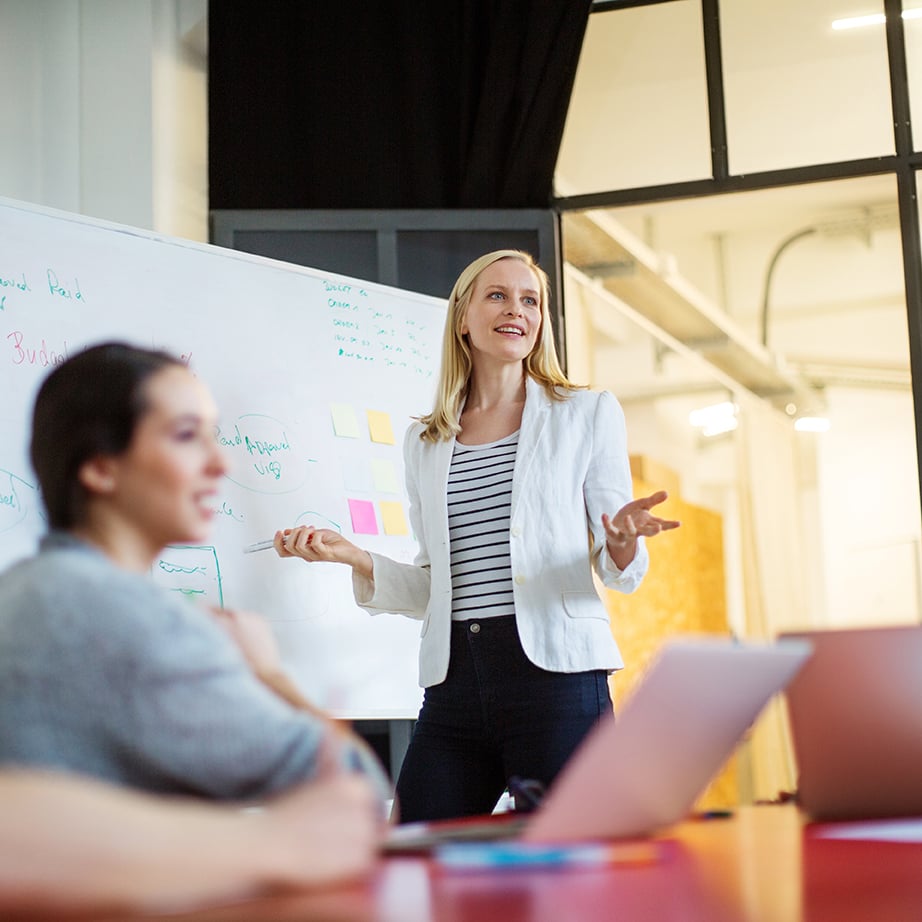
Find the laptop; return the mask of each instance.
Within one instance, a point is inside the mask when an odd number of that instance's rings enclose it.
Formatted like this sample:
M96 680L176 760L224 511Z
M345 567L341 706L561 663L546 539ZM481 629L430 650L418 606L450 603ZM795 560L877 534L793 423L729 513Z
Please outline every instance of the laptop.
M848 819L922 815L922 626L895 626L891 627L815 630L783 633L782 639L807 640L816 652L787 688L786 699L798 772L798 798L801 808L815 820Z
M686 817L698 796L730 756L738 741L771 697L783 688L811 653L810 643L803 640L787 640L774 643L741 643L722 638L702 637L667 640L616 719L604 719L592 730L562 770L534 812L496 817L408 824L391 827L384 851L416 851L447 842L515 837L526 842L549 843L647 836Z

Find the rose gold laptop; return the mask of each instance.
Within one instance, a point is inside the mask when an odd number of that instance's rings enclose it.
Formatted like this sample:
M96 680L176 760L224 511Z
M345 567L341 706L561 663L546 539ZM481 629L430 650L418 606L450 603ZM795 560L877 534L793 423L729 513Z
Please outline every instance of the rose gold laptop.
M814 645L814 655L787 687L786 698L798 770L798 798L802 809L816 820L922 815L922 626L787 632L781 638L806 640Z
M445 842L516 837L533 843L646 836L687 816L695 800L729 757L738 741L771 697L782 689L811 652L805 641L741 644L728 639L705 637L667 641L615 720L603 720L585 739L534 812L510 817L407 824L392 828L386 851L419 850Z

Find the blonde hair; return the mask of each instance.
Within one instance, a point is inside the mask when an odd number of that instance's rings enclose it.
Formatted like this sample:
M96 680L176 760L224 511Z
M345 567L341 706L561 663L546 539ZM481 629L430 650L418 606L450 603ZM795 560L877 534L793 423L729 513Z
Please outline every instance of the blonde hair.
M470 348L465 335L461 332L476 281L482 272L491 265L503 259L516 259L524 263L535 275L539 283L541 320L538 337L532 351L523 361L526 374L544 387L550 399L562 400L567 397L558 388L571 389L578 387L568 380L558 361L549 312L549 278L528 252L512 249L503 249L488 253L476 259L461 272L450 294L443 338L441 366L434 408L430 414L419 418L425 429L419 434L421 439L433 442L449 440L461 431L460 416L464 401L468 393L473 365Z

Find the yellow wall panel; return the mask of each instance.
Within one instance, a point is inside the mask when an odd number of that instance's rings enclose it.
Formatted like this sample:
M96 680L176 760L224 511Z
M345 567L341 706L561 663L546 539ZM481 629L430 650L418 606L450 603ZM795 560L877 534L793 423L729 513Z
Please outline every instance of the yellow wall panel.
M613 632L624 658L625 669L614 674L610 680L616 711L640 677L663 641L675 635L704 633L729 636L725 587L722 522L720 514L683 501L672 483L669 498L657 509L661 516L680 520L681 528L664 533L647 542L650 559L650 570L636 593L628 595L602 588ZM731 760L700 799L698 808L705 809L737 805L739 797L735 760ZM643 496L662 488L660 479L652 483L636 477L636 471L650 471L650 464L632 457L634 496Z

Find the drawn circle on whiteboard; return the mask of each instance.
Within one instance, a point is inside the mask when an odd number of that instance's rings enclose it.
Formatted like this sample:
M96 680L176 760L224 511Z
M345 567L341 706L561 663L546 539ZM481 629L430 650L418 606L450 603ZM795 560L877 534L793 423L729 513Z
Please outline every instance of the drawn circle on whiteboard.
M35 492L35 487L8 471L0 468L0 533L10 530L21 523L27 515L27 506L23 502L23 495L27 489Z
M227 477L230 481L250 491L265 494L283 494L297 491L304 483L307 476L307 465L296 442L292 437L290 427L275 418L261 414L245 414L238 417L230 424L216 428L215 438L227 455L230 467Z
M295 521L295 526L312 526L318 529L332 529L342 534L342 526L338 523L318 512L308 510L299 514Z

